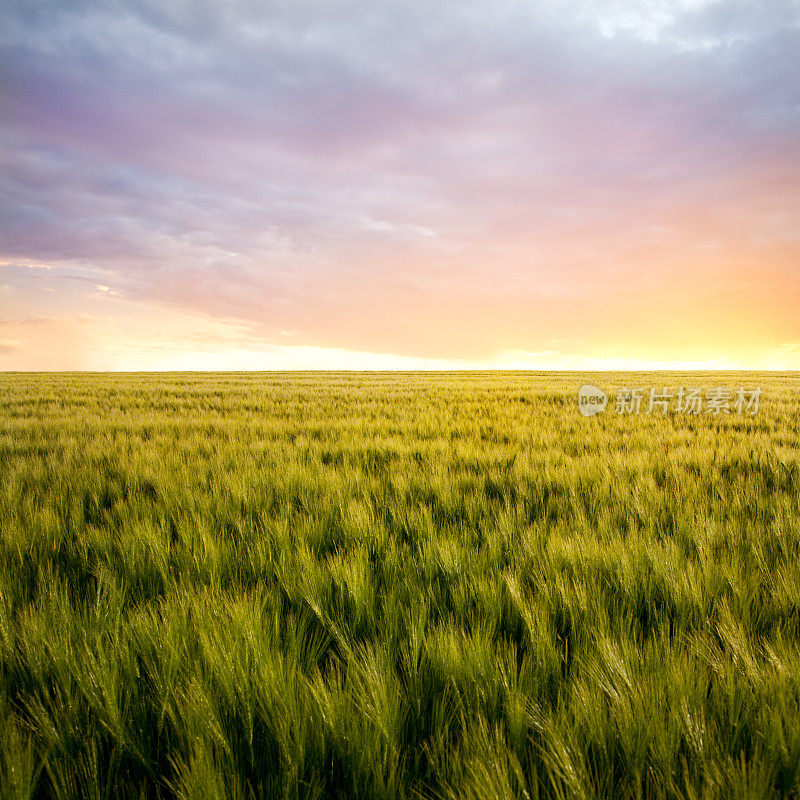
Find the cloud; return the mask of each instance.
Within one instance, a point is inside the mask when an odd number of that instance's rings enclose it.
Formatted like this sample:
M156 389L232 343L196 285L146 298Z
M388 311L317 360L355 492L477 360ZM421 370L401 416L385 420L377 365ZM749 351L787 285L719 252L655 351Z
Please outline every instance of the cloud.
M784 340L800 334L790 318L790 301L800 299L796 267L800 213L800 15L797 2L555 2L446 1L433 7L418 0L295 2L221 4L119 0L110 4L5 3L0 48L4 78L2 146L0 268L47 263L58 276L106 286L132 304L158 305L240 321L269 341L289 329L298 343L430 357L487 357L500 349L541 351L551 336L569 335L577 320L597 321L614 311L619 340L629 325L659 323L665 331L682 313L711 315L719 324L744 313L749 336L775 324ZM776 296L784 297L771 322L737 307L748 297L761 310ZM16 285L35 295L36 276L15 274Z
M41 317L43 316L21 318L23 319L0 319L0 327L20 327L41 326L64 325L72 326L78 324L90 324L100 322L110 322L111 318L104 316L96 315L83 314L76 316Z

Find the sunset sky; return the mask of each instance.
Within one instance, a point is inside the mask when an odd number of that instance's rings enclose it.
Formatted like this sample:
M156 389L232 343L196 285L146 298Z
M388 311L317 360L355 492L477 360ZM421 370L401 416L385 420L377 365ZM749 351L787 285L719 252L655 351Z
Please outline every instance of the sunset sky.
M0 22L0 369L550 368L737 367L800 369L800 2L520 0L390 0L230 2L4 0Z

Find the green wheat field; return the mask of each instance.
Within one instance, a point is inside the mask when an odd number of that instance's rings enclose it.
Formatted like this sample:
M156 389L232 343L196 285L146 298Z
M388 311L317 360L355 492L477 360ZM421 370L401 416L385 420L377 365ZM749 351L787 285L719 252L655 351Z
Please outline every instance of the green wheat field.
M795 374L593 374L485 373L0 374L0 796L7 798L328 798L727 798L800 797L800 378ZM758 414L657 414L579 416L576 393L585 381L612 392L619 386L762 387Z

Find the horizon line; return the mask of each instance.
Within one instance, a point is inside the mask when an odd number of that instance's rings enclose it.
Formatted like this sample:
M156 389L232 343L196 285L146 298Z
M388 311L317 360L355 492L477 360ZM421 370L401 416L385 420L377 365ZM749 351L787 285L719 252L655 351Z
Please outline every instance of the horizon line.
M460 374L517 373L605 374L680 373L705 374L728 373L761 373L795 375L800 377L800 370L759 367L680 368L676 367L652 368L585 369L548 367L536 368L499 368L469 369L465 368L437 369L412 368L408 369L387 368L383 369L342 369L328 368L269 369L193 370L181 369L115 370L0 370L0 375L162 375L177 374L200 375L253 374L306 374L310 373L331 374Z

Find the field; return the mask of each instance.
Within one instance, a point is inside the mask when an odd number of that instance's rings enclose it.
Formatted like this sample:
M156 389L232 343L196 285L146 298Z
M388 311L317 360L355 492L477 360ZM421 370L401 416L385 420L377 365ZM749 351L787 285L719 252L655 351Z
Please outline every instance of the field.
M759 798L800 797L800 383L797 375L593 375L587 380L609 390L621 386L760 386L764 392L757 415L581 415L575 397L584 376L552 373L55 375L0 374L0 795L4 798L458 798Z

